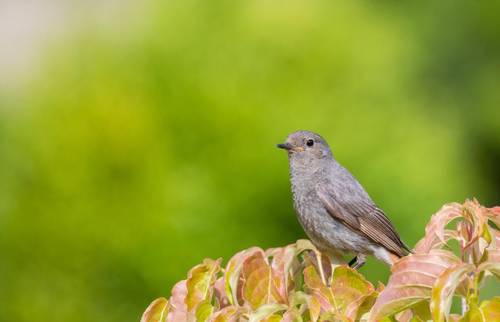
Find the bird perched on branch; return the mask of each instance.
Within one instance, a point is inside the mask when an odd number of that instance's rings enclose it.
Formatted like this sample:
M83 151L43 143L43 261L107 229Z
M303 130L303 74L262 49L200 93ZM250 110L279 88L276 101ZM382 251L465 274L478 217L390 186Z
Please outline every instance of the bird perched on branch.
M377 207L365 190L352 174L335 160L328 144L320 135L307 131L298 131L289 135L284 143L276 145L288 152L290 175L294 206L300 223L308 236L317 248L332 255L340 253L352 252L357 255L349 264L357 269L365 263L367 255L371 255L391 266L396 259L407 255L411 251L401 240L393 225L381 209Z

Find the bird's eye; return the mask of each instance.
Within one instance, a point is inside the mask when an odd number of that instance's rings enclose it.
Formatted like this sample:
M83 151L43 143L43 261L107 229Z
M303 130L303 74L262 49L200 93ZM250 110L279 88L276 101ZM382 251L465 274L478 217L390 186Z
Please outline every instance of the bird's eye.
M312 147L314 145L314 141L313 139L309 139L306 141L306 144L308 147Z

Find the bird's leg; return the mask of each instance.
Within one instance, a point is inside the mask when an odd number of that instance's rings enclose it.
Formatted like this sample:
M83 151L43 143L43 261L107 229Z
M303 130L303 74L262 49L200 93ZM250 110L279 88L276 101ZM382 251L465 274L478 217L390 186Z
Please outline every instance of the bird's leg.
M349 267L352 267L356 264L357 260L357 256L356 256L350 260L348 264Z
M358 270L360 268L365 264L366 260L366 255L362 254L358 254L354 259L349 262L349 266L350 266L354 269Z

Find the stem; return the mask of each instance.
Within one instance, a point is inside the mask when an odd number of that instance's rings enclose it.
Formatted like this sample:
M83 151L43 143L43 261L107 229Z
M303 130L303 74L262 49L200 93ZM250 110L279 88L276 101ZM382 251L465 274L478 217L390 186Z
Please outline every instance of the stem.
M466 315L465 314L468 310L467 299L465 297L461 297L461 308L462 316Z

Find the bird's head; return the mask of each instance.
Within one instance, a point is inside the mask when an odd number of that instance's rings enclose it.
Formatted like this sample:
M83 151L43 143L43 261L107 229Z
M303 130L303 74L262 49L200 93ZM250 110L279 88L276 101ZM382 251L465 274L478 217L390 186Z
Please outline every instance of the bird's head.
M298 158L307 160L322 159L333 156L326 141L319 135L315 133L308 131L297 131L292 133L286 138L285 142L277 145L277 147L287 150L290 158Z

